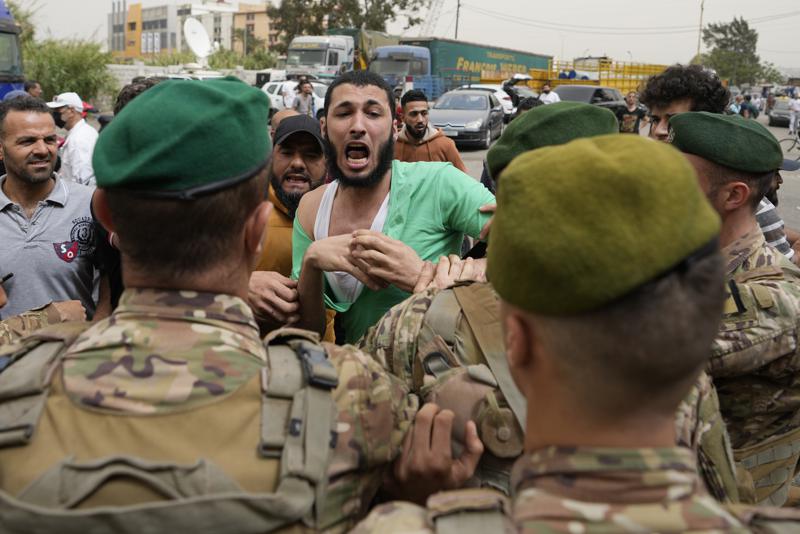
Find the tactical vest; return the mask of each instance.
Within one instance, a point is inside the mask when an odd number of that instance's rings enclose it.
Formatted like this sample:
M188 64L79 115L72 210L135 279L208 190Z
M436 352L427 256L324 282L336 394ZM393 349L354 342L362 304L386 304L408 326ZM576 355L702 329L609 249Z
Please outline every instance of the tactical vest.
M798 473L800 458L800 427L795 427L751 445L734 449L735 460L748 472L746 476L751 477L754 494L748 495L742 494L743 502L762 505L781 506L786 502L792 480ZM743 327L758 330L760 318L778 306L772 293L767 286L772 281L784 279L786 275L800 280L800 269L780 255L780 265L768 265L740 273L728 282L729 296L726 300L721 331L725 332L738 330ZM766 349L797 356L798 350L797 329L794 334L769 337L761 334L756 338L758 342L727 355L729 366L754 366ZM755 367L752 374L757 375ZM720 367L716 371L724 369Z
M389 372L405 380L411 391L417 393L427 402L434 402L456 413L454 425L454 452L458 455L465 422L470 419L474 420L486 449L471 484L497 489L509 495L510 471L514 461L522 453L527 403L512 380L505 354L497 295L489 284L461 284L446 290L418 293L389 311L380 322L367 333L361 344L362 349L376 357ZM712 393L692 401L687 417L703 422L702 428L682 428L680 434L691 434L678 444L698 450L698 465L708 488L716 499L723 502L739 502L739 495L730 446L713 387L709 384ZM690 424L678 418L675 425L681 427Z
M399 312L397 324L383 324L388 315L367 335L361 346L368 352L388 354L384 364L389 372L405 380L408 386L426 402L433 402L455 413L453 451L457 457L463 449L463 430L468 419L474 421L485 450L474 476L469 485L488 486L508 494L510 470L514 461L523 451L526 402L513 381L506 361L496 293L489 284L468 284L437 292L431 299L428 293L419 294L404 302L402 311L394 309L388 313Z
M48 469L15 495L0 489L0 529L4 533L170 532L215 533L259 533L280 530L316 530L324 501L328 466L336 435L337 411L331 392L338 384L337 372L313 333L285 328L264 339L268 357L260 375L223 399L190 410L195 416L205 410L222 409L229 398L250 394L260 401L260 431L242 460L257 465L264 461L275 472L274 492L247 492L218 465L202 459L190 465L144 459L133 455L113 455L82 461L65 458ZM88 325L66 323L45 329L0 352L0 448L32 448L43 414L56 408L47 404L50 397L58 398L61 360L67 348ZM155 422L159 417L113 413L112 418L134 417L130 424L148 425L148 417ZM76 413L78 418L96 416L74 405L68 413ZM126 491L115 493L115 484L124 483Z

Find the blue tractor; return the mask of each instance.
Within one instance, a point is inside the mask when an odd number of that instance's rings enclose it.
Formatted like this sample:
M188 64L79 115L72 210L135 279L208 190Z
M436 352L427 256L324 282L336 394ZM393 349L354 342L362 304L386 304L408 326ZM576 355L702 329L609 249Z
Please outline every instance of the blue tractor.
M16 24L12 14L4 0L0 0L0 99L12 90L21 90L24 86L24 82L20 38L20 27Z

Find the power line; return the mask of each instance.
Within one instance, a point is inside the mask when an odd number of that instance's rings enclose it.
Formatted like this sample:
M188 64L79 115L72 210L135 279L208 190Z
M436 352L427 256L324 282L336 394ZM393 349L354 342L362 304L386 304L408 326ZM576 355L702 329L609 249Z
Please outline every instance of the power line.
M552 22L509 15L505 13L490 10L470 4L462 3L462 7L479 14L507 22L513 22L518 24L541 29L600 35L666 35L694 33L698 30L695 25L677 26L643 27L587 26ZM794 11L758 17L748 20L748 24L760 24L784 19L800 15L800 11Z

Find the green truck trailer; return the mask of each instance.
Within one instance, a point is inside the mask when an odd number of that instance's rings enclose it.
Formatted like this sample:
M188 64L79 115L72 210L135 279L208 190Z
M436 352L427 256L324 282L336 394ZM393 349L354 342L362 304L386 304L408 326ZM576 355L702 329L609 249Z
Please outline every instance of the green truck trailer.
M515 74L526 74L532 69L547 69L552 56L449 39L417 37L419 38L401 38L399 46L378 47L375 51L370 69L382 75L391 84L395 86L400 84L409 77L413 77L414 87L421 88L434 99L443 92L463 84L478 83L483 79L509 79Z

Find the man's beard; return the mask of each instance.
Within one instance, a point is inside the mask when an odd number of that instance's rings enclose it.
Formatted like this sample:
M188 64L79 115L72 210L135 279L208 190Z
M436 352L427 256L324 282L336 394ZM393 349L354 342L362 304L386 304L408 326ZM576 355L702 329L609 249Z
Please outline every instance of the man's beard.
M378 164L373 172L368 176L364 178L351 178L345 175L343 171L338 167L336 149L329 139L325 137L325 150L328 161L328 169L331 177L342 185L349 187L357 187L366 188L371 187L379 183L388 170L390 169L394 158L394 138L391 132L388 139L378 151Z
M7 160L4 162L6 167L6 172L14 175L15 177L24 182L33 185L43 183L51 179L53 175L55 164L55 156L50 159L50 167L48 173L40 175L33 175L26 170L24 165L18 166L12 163L12 164ZM30 163L40 161L44 161L33 158L25 161L25 163Z
M765 196L773 205L777 207L778 205L778 188L774 188L765 194Z
M423 139L427 131L427 126L423 129L419 131L414 128L410 125L406 123L406 130L409 136L416 140L420 140Z
M291 219L295 218L296 212L302 197L305 193L295 192L289 193L284 190L282 186L282 178L276 177L270 168L269 179L276 196L287 210L288 215ZM324 182L324 177L316 181L306 173L304 175L309 181L309 192L320 186Z

